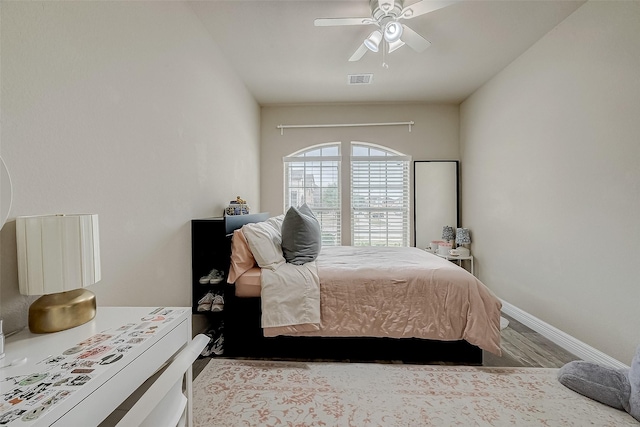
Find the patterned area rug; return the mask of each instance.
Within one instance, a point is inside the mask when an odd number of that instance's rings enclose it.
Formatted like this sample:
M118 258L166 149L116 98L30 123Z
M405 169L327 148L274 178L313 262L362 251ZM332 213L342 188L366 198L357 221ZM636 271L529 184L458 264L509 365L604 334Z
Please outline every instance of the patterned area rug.
M556 379L556 369L530 368L499 368L370 364L285 362L212 359L193 383L195 426L300 426L385 426L587 426L639 426L628 414L590 400L563 387Z

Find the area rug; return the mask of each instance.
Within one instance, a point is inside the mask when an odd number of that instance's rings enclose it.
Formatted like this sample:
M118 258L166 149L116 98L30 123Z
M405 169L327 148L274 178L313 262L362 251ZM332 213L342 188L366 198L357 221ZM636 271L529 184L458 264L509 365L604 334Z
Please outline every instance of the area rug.
M495 368L374 364L285 362L212 359L193 383L194 425L202 427L225 426L343 426L356 427L379 426L588 426L640 426L626 413L600 404L564 388L556 379L557 369L531 368Z

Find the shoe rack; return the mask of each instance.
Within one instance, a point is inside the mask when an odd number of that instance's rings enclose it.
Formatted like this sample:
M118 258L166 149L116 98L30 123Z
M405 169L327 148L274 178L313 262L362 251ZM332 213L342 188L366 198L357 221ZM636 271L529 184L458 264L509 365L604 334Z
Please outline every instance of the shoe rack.
M209 312L197 311L198 301L210 291L223 294L227 284L225 279L227 278L230 254L230 243L226 235L226 222L224 217L218 218L193 219L191 224L192 238L192 314L209 314ZM214 268L223 274L224 279L218 283L200 283L201 278L208 276Z
M191 220L192 262L192 314L206 316L209 331L220 330L222 325L227 323L225 319L229 308L227 302L234 297L234 286L225 282L228 276L231 251L231 238L234 230L247 223L262 221L268 219L268 213L253 214L197 219ZM225 303L223 311L198 311L198 301L209 292L223 295ZM223 279L218 283L200 283L201 278L208 276L213 269L221 271Z

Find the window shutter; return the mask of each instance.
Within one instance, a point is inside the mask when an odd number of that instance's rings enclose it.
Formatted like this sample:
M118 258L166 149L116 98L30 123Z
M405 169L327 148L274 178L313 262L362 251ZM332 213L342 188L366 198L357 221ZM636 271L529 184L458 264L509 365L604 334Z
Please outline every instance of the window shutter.
M388 156L352 157L351 164L351 201L352 245L357 246L409 246L409 158L388 153Z

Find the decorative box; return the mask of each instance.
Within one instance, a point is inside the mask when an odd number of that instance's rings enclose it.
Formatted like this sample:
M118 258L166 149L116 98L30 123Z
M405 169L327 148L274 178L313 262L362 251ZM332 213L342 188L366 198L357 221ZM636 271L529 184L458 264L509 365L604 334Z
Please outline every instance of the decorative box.
M225 210L225 215L229 216L234 215L246 215L250 213L249 211L250 209L248 205L246 204L240 204L233 202L228 205L228 206Z

